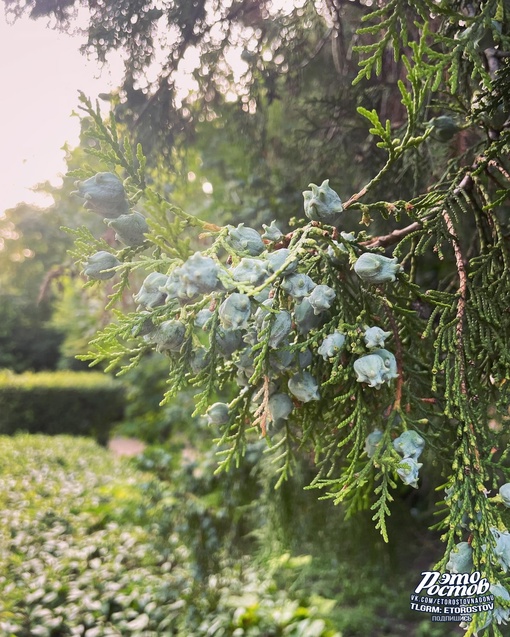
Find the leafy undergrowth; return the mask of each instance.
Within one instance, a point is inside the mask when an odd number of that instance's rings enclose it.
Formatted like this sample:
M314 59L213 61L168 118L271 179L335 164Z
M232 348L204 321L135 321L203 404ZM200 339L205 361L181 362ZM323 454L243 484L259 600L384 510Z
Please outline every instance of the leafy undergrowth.
M210 573L226 573L231 563L250 564L246 581L238 583L244 590L220 600L216 612L224 604L237 604L240 599L252 610L249 600L267 585L295 605L297 614L310 606L317 608L343 637L435 637L461 635L465 632L456 625L442 626L431 622L429 617L409 610L409 596L416 584L418 574L437 559L441 546L436 537L424 532L418 509L411 516L406 502L397 507L391 519L391 532L399 541L399 551L393 552L371 525L370 512L344 520L340 509L330 501L318 501L315 493L302 489L308 481L306 465L296 465L293 479L274 490L276 478L269 462L260 461L267 447L264 441L248 444L244 463L234 471L217 474L217 449L188 445L191 436L189 427L183 436L173 435L164 446L149 447L136 460L138 467L155 475L172 490L171 520L174 528L187 546L197 577L207 579ZM316 635L307 625L304 634L294 628L287 632L274 631L262 622L246 632L213 632L209 635L258 635L268 637L283 635ZM227 585L233 591L236 585L233 578Z
M201 572L179 532L183 517L176 516L176 508L182 508L183 503L164 482L110 455L91 441L63 436L53 437L19 435L12 438L0 437L0 634L10 637L111 637L115 636L138 637L168 636L197 637L340 637L331 618L335 602L311 591L289 591L277 573L284 570L294 579L302 565L285 556L284 563L263 570L246 557L219 562L216 574Z

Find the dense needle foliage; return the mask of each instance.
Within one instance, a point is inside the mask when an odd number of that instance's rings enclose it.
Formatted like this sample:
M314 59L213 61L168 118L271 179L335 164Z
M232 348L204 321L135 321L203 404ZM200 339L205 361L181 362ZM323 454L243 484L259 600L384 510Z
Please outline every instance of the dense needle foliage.
M78 193L89 209L104 217L122 245L97 239L87 230L77 230L74 254L91 280L113 279L110 308L121 300L132 280L137 311L117 311L115 320L97 335L85 360L128 371L154 349L168 358L168 402L185 387L196 387L196 413L206 415L219 448L219 471L241 464L248 440L264 437L280 481L291 479L296 456L312 456L316 471L311 486L352 512L370 506L376 526L388 541L386 521L395 492L403 484L418 488L423 475L443 476L436 492L446 553L437 568L453 570L459 554L494 585L507 586L510 557L508 501L498 489L510 481L507 444L510 314L508 197L510 190L507 117L510 88L508 3L497 0L474 3L391 0L367 16L360 34L370 42L359 45L360 69L356 82L361 83L378 74L389 49L404 69L398 85L406 121L397 127L373 110L359 108L387 161L359 192L334 192L335 174L321 184L303 184L304 206L290 232L282 233L275 224L261 228L218 226L182 211L146 182L144 154L120 135L114 118L103 123L98 111L84 96L80 106L92 123L88 133L99 143L91 149L110 173L76 172ZM431 175L426 187L404 200L379 200L377 196L398 172L421 161ZM497 598L497 614L476 614L466 633L502 635L497 623L508 616L504 601Z

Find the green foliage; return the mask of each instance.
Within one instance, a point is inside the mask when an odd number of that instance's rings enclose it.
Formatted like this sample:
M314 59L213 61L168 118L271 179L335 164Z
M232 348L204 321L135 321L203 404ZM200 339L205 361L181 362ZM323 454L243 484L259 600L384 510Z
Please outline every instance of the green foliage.
M1 294L0 299L0 368L9 368L16 372L33 371L39 371L47 369L53 369L57 366L60 356L60 345L64 336L49 324L50 309L47 304L36 305L33 301L14 295Z
M166 390L166 377L167 367L165 359L159 356L148 356L141 360L140 364L123 377L123 383L126 389L126 406L123 420L116 428L116 432L123 436L134 437L150 444L165 443L171 438L175 441L182 441L190 445L201 445L201 440L196 434L198 418L190 418L194 403L194 391L182 392L179 396L179 400L160 405Z
M66 245L58 228L63 220L54 209L42 210L22 204L7 211L0 218L0 368L10 368L17 372L29 370L36 371L56 368L60 358L59 348L64 336L50 324L52 308L52 295L48 288L44 294L43 289L49 286L49 280L60 264L70 244Z
M120 51L125 61L126 72L122 89L111 96L119 120L128 124L146 148L160 149L172 161L175 157L174 148L192 140L198 123L214 116L225 102L225 94L236 89L237 76L241 75L240 103L237 110L249 111L278 99L282 77L293 91L298 87L304 73L313 72L314 63L321 53L328 52L320 58L327 59L329 68L334 70L331 58L331 43L336 45L330 24L337 21L340 5L323 6L309 1L300 5L288 4L280 9L267 0L255 3L238 0L227 6L217 0L200 0L191 8L187 0L166 0L155 8L149 0L131 2L127 0L120 4L97 4L92 7L89 16L87 49L104 62L111 51ZM65 28L74 22L76 1L71 0L57 1L49 4L42 0L32 0L22 5L14 0L3 0L8 15L16 17L25 13L35 18L48 17ZM183 97L178 85L182 62L190 59L199 61L191 71L199 86L193 95ZM342 8L351 19L367 9L353 7L350 1ZM349 43L341 42L345 50L339 49L337 56L341 65L347 66L344 54ZM152 79L154 66L160 67L160 77ZM211 34L210 19L216 22L215 32ZM232 51L239 64L232 62ZM171 38L164 37L169 31L173 34Z
M445 84L450 94L455 94L461 82L471 78L490 87L491 77L484 64L482 53L484 49L501 44L505 47L508 43L508 35L502 28L504 17L503 3L497 0L477 4L476 13L466 11L463 0L438 3L428 0L413 1L403 0L391 0L378 10L364 16L363 21L375 23L358 30L358 34L368 34L374 37L374 43L358 46L357 50L361 53L360 70L355 82L381 72L384 52L391 45L396 60L402 55L405 47L419 48L421 60L419 72L423 75L430 74L433 91ZM419 43L414 42L416 30L420 36Z
M135 637L169 634L185 637L206 637L214 625L216 634L234 637L262 637L269 634L308 637L339 637L332 618L334 602L303 585L289 594L288 585L310 560L293 560L287 557L265 572L246 559L222 563L217 575L198 580L179 528L179 509L188 507L186 501L149 475L132 469L116 460L91 442L74 437L17 436L2 439L0 472L1 494L0 549L2 608L0 612L0 627L4 634L14 637L82 634ZM190 502L190 518L195 505Z
M67 251L71 246L71 241L62 237L59 227L64 222L64 215L53 206L44 210L21 203L17 207L7 210L0 218L0 255L2 263L0 282L3 294L17 294L21 295L35 307L40 295L41 289L49 272L61 265Z
M243 564L246 560L269 577L280 590L286 590L293 599L307 600L312 590L314 603L330 605L333 625L345 637L373 634L410 635L414 629L424 636L448 634L443 630L432 631L430 621L421 626L408 610L407 600L425 551L430 555L433 534L425 537L416 516L411 516L400 493L390 523L392 533L398 533L399 541L396 547L385 545L370 524L370 516L362 515L347 521L340 519L332 503L317 501L314 493L302 490L313 475L313 468L304 461L296 468L292 481L285 482L275 493L274 486L278 478L264 454L265 445L262 440L249 445L244 461L238 470L217 475L214 449L205 448L207 431L201 431L203 450L189 444L190 439L197 441L197 433L190 426L173 434L164 447L149 448L136 460L141 469L154 473L171 488L173 498L166 503L166 516L187 546L196 577L203 581L206 573L222 574L229 570L227 563ZM255 610L255 617L265 613L263 601ZM245 599L245 590L240 588L237 599Z
M75 228L84 224L95 233L101 232L102 220L94 218L89 212L73 210L72 183L68 182L58 190L46 183L38 188L54 199L54 204L44 209L23 204L5 211L0 218L0 315L0 368L10 368L17 372L29 371L52 370L63 367L85 367L76 362L75 356L80 350L76 345L78 329L82 329L82 348L93 333L93 328L84 324L84 304L77 301L83 299L82 282L77 280L76 272L67 253L73 242L72 237L63 235L61 229L62 224ZM69 168L83 163L83 150L78 148L67 154ZM74 303L62 303L63 292L70 293L70 286L74 286ZM64 305L59 320L54 320L56 308ZM66 338L71 331L72 337ZM93 157L90 164L94 166Z
M102 443L106 443L112 425L122 418L124 410L124 393L122 385L98 373L80 372L48 372L15 374L3 370L0 374L0 431L4 434L10 434L20 431L32 433L40 432L52 435L66 433L92 436Z
M420 474L429 476L443 514L438 525L446 550L437 568L446 569L455 544L466 541L475 567L494 584L508 585L507 567L494 538L499 533L508 534L509 514L503 500L491 493L509 479L507 445L510 363L508 208L510 189L508 154L508 17L501 2L474 3L468 12L463 1L445 3L393 0L368 15L360 35L374 41L359 47L362 57L359 84L380 73L389 48L401 65L395 85L400 94L399 123L381 115L378 109L362 106L357 111L368 120L382 160L364 186L339 200L326 181L305 192L304 215L283 231L216 225L185 212L145 183L141 150L136 159L112 120L103 124L97 110L82 96L82 108L93 124L89 134L100 141L93 154L113 172L122 172L129 201L146 209L149 231L138 248L109 248L119 262L110 307L122 299L136 273L148 275L134 297L138 306L135 311L116 311L114 320L92 340L89 353L80 358L126 373L136 368L144 356L155 351L166 357L168 387L162 403L167 404L185 388L196 388L196 415L206 415L219 448L219 472L240 466L254 439L265 439L265 455L273 461L277 488L293 476L300 456L313 456L316 465L309 487L320 489L350 516L368 508L384 540L391 540L388 520L398 488L419 486ZM78 230L74 257L83 263L99 245L93 234ZM392 182L414 165L419 177L396 198ZM378 328L385 337L374 346L367 338L367 328ZM475 618L467 631L473 635L485 618ZM221 395L229 402L212 408ZM284 417L274 414L286 404ZM436 149L447 142L448 153Z

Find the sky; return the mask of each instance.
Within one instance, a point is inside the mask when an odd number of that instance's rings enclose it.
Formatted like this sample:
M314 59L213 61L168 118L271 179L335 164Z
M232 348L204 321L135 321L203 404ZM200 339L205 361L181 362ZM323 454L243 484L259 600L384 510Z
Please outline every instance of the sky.
M84 36L72 36L46 27L45 20L30 20L27 16L9 25L0 6L0 214L22 202L43 206L51 204L51 197L31 190L39 183L47 181L58 187L66 170L64 144L77 145L79 140L79 118L71 116L78 106L78 89L94 101L100 93L108 93L121 83L123 66L120 56L109 60L108 65L101 68L93 58L89 60L79 52ZM182 92L186 93L194 86L189 74L197 62L190 50L190 59L184 59L180 70ZM228 60L239 73L244 69L240 51L232 49L233 60ZM274 7L279 10L288 5L288 0L273 0ZM88 24L84 15L83 24Z
M78 107L78 89L94 100L101 93L107 93L120 83L122 67L119 61L101 69L93 59L89 60L79 52L82 39L48 29L43 22L24 18L9 26L1 9L0 11L0 213L22 201L44 206L52 202L49 198L30 189L38 183L48 181L58 186L66 169L63 146L66 142L77 146L79 137L79 119L71 115Z

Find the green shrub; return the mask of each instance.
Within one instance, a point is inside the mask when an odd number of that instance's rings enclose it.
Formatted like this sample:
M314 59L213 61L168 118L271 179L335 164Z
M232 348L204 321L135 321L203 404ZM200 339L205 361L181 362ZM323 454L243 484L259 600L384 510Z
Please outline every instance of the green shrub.
M150 530L137 524L142 495L137 486L144 476L139 472L133 472L91 441L67 436L55 437L19 435L2 439L0 473L0 594L4 604L0 614L0 634L16 637L67 635L147 635L169 617L175 618L176 611L168 607L179 599L181 570L169 555L155 549Z
M288 580L279 585L275 573L283 569L280 563L268 571L261 568L247 556L232 563L223 562L216 573L198 581L186 546L174 524L172 491L161 482L101 450L92 441L66 436L56 437L18 435L0 439L0 634L12 637L154 637L166 635L180 637L341 637L329 617L335 602L310 592L288 593ZM294 581L300 564L285 559L285 567Z
M3 370L0 374L0 434L10 434L20 431L31 433L41 432L51 435L66 433L78 435L94 436L102 444L106 443L112 424L122 418L124 409L124 401L123 386L101 373L79 372L52 372L15 374Z
M62 332L48 325L51 308L47 302L37 303L32 299L24 297L20 294L12 294L0 293L0 368L9 368L19 373L30 370L35 371L47 370L56 368L60 357L60 347L64 337Z

